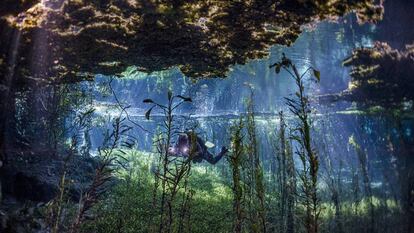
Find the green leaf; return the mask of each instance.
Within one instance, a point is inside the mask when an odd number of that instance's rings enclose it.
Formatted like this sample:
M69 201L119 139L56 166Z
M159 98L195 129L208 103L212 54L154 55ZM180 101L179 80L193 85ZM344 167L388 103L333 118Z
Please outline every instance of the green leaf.
M172 96L172 91L170 90L168 90L168 100L171 100Z
M320 71L319 71L315 69L313 69L313 73L318 82L320 82Z
M275 70L276 74L279 74L281 69L280 63L279 65L278 63L275 67Z
M190 97L186 97L179 95L175 96L185 101L186 102L192 102L192 99Z
M280 66L288 67L292 65L292 64L291 60L287 58L285 54L283 52L282 57L282 59L280 63L282 65Z
M152 107L145 113L145 117L148 121L150 119L150 115L152 110L154 107Z
M153 103L155 102L151 99L145 99L144 98L143 103Z
M272 68L279 64L278 62L276 63L275 63L271 65L269 65L269 68Z

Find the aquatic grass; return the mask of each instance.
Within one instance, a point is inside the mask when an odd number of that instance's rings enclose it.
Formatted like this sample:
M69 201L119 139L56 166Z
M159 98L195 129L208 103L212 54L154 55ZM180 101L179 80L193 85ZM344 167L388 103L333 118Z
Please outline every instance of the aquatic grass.
M154 213L151 203L151 193L154 177L150 168L156 154L135 150L129 150L125 157L130 160L130 165L124 171L117 173L118 182L95 209L96 220L88 223L84 226L84 232L115 233L118 225L122 227L122 232L147 232L149 219ZM233 194L231 186L218 169L209 169L203 164L193 164L192 173L189 179L189 185L194 192L191 204L191 210L192 232L231 232L233 225ZM363 196L357 206L351 199L341 200L341 213L345 232L349 232L351 225L355 225L357 221L364 221L369 219L370 213L369 199ZM394 223L401 213L401 206L392 199L383 199L373 195L372 200L376 216L382 216L384 202L390 214L384 216L388 223ZM322 198L320 204L321 208L320 219L321 224L320 232L331 232L335 216L335 205L330 200ZM266 210L273 210L278 207L279 197L273 193L266 193ZM277 218L278 213L271 211L267 211L267 221L271 222L269 229L275 223L270 221ZM305 211L304 205L297 205L294 212L296 217ZM321 196L329 192L324 185L320 189ZM363 225L359 224L357 229L361 230ZM178 195L185 193L180 190ZM357 207L357 215L354 214ZM179 226L173 225L174 229ZM159 194L162 189L158 189ZM121 224L119 219L123 219Z
M128 169L118 174L119 182L108 195L106 199L102 201L96 211L99 216L95 223L91 223L85 226L85 232L92 229L97 232L116 232L114 229L115 223L108 224L121 218L127 220L123 225L131 231L125 230L125 232L147 232L149 219L143 216L154 216L154 211L151 204L151 193L154 177L150 169L142 169L143 166L148 167L155 158L155 154L139 151L130 150L125 157L128 159L144 162L140 163L131 163ZM193 232L203 232L204 230L211 229L211 224L216 221L218 227L215 232L219 232L227 224L222 219L228 217L231 210L231 190L223 181L221 177L215 172L206 173L203 165L195 165L199 168L192 171L192 175L189 180L190 185L194 191L193 204L191 209L192 215L198 226ZM184 190L179 190L177 196L184 194ZM163 192L159 186L158 193ZM228 209L227 214L221 211ZM124 210L126 214L121 214ZM208 217L202 217L206 215L207 213Z

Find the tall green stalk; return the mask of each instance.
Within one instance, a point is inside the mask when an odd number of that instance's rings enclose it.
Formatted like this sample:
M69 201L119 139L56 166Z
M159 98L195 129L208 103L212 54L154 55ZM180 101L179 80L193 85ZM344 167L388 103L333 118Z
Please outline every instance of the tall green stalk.
M263 171L259 155L258 148L257 138L256 133L256 127L254 114L254 104L253 102L254 94L252 90L249 100L247 102L247 117L246 121L247 137L247 152L249 160L250 168L251 179L252 203L252 214L251 218L252 222L252 230L256 232L266 232L266 224L265 201L265 191L263 175Z
M319 230L320 203L318 195L318 182L319 160L318 156L312 145L310 116L309 115L311 111L309 103L309 99L305 92L304 78L306 73L312 70L317 82L320 78L320 73L312 67L308 68L304 73L300 74L295 64L283 54L282 60L270 66L275 68L276 73L279 73L283 68L294 80L297 88L296 97L294 98L286 98L286 103L293 115L297 117L297 125L295 133L292 137L298 144L299 146L296 152L300 159L301 160L303 169L299 176L302 183L302 202L305 208L305 220L304 218L305 227L308 233L317 233Z
M373 233L371 232L375 232L375 220L374 211L373 196L371 187L370 182L368 167L367 155L366 153L356 141L355 137L352 135L349 139L349 144L354 147L355 150L357 155L360 167L360 169L363 179L364 189L366 194L368 198L370 215L370 224L368 228L368 232Z
M185 102L192 102L191 98L178 95L173 96L172 92L168 90L167 99L168 101L166 105L161 104L149 99L145 99L143 102L152 105L146 113L145 115L148 120L154 107L160 109L164 115L164 120L161 126L161 132L156 142L157 153L160 155L159 160L158 169L155 174L155 181L153 197L153 207L155 207L157 200L158 182L161 181L161 193L159 209L158 233L168 232L172 232L175 219L174 208L177 196L180 189L186 190L186 182L191 170L191 162L195 149L195 145L197 136L194 134L190 136L191 141L189 158L179 159L171 158L169 149L173 141L173 137L178 134L174 119L175 118L174 111ZM151 230L155 230L153 226ZM187 195L187 192L182 195Z
M295 172L296 174L295 166L293 158L293 153L291 149L290 141L287 137L286 129L286 125L283 112L280 112L279 115L280 124L279 135L279 151L277 155L279 162L279 166L280 180L279 178L280 186L280 200L279 204L280 214L280 231L288 233L294 233L295 229L295 222L294 217L296 193L296 179Z
M228 157L228 158L232 171L233 187L232 185L233 195L233 211L234 215L233 226L233 232L237 233L241 233L243 228L243 224L244 212L242 203L243 201L243 193L241 173L244 157L243 132L242 134L243 126L243 122L240 118L239 122L232 127L232 136L231 140L232 144L232 155Z

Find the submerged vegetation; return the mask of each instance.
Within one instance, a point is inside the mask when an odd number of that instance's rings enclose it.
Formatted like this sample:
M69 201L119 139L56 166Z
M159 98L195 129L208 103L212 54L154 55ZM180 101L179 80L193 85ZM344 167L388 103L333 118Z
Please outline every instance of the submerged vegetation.
M286 104L292 115L286 122L286 114L280 112L278 116L279 126L271 139L274 143L273 150L265 165L258 137L254 106L254 89L250 86L250 95L246 102L246 115L232 122L230 141L231 147L224 170L193 163L198 149L195 140L191 141L188 156L172 156L171 147L178 135L191 129L190 134L196 134L197 128L189 127L187 119L175 113L186 103L191 103L193 99L167 91L167 104L151 99L144 99L144 103L150 106L144 116L149 121L160 112L161 118L153 140L154 152L147 153L137 150L128 133L132 128L126 125L121 115L113 119L113 130L107 133L98 152L99 162L89 184L80 194L78 204L68 205L66 179L67 168L64 168L56 197L52 202L41 209L50 209L50 222L45 223L52 232L202 232L210 230L217 232L320 232L393 232L397 228L403 231L407 225L400 221L403 215L402 202L390 196L380 196L373 190L368 157L356 136L349 136L349 147L355 151L356 158L351 170L342 171L344 165L342 160L334 163L333 159L339 158L327 150L316 151L315 132L314 127L316 119L306 90L309 84L304 78L310 72L316 81L320 80L320 72L312 67L300 73L292 61L283 55L281 61L271 66L278 73L285 71L294 79L297 91L293 97L286 98ZM87 119L94 112L90 110L78 117L81 129L88 127ZM72 140L71 149L75 155L79 150L76 135ZM351 172L351 183L345 182L343 173ZM383 224L397 224L391 228L384 228Z
M414 3L408 1L354 0L338 1L316 0L231 1L108 0L104 1L63 0L6 0L0 7L0 233L195 233L200 232L271 233L412 233L414 229L414 58L414 34L404 25L413 20ZM387 38L388 29L399 36L379 43L373 40ZM405 21L397 22L396 15Z
M157 103L150 99L145 99L144 103L152 104L152 107L145 114L146 118L150 119L151 111L155 108L159 108L163 111L164 117L163 124L154 142L158 157L154 172L155 176L152 207L154 211L159 209L159 213L155 212L151 218L151 231L156 232L170 232L174 231L183 232L183 228L190 228L188 217L188 209L192 198L191 189L188 189L188 180L191 170L191 161L195 155L196 148L196 142L193 140L190 142L189 155L188 157L179 158L171 156L170 149L174 139L179 132L176 124L174 111L182 104L186 102L192 102L191 98L179 95L173 96L172 92L168 91L167 101L169 102L165 105ZM182 202L176 203L178 198ZM160 189L161 194L157 195ZM183 190L182 194L178 193ZM176 99L180 100L177 103Z
M309 98L305 93L304 77L308 71L312 71L317 81L320 81L320 71L313 68L307 68L303 74L300 74L295 64L283 55L282 61L274 64L276 73L279 73L282 68L288 72L295 81L297 87L296 98L286 98L286 104L294 116L298 118L297 126L295 127L291 136L298 146L295 152L299 157L302 166L302 170L298 175L299 180L301 181L300 186L302 191L299 195L299 202L304 206L305 212L304 223L308 233L315 233L319 232L319 224L320 206L318 194L318 182L319 158L313 146L311 135L311 122L310 115L311 111L309 103ZM284 165L286 167L286 161Z

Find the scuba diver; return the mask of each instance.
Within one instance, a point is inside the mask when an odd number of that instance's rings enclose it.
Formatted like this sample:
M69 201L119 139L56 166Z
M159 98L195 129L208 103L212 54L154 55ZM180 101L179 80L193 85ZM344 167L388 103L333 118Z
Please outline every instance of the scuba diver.
M191 160L195 163L199 163L204 160L214 165L228 152L227 148L223 146L219 154L215 157L207 150L215 145L209 142L204 143L204 141L194 133L190 131L179 135L178 139L175 145L171 146L169 149L169 154L173 156L191 157Z

